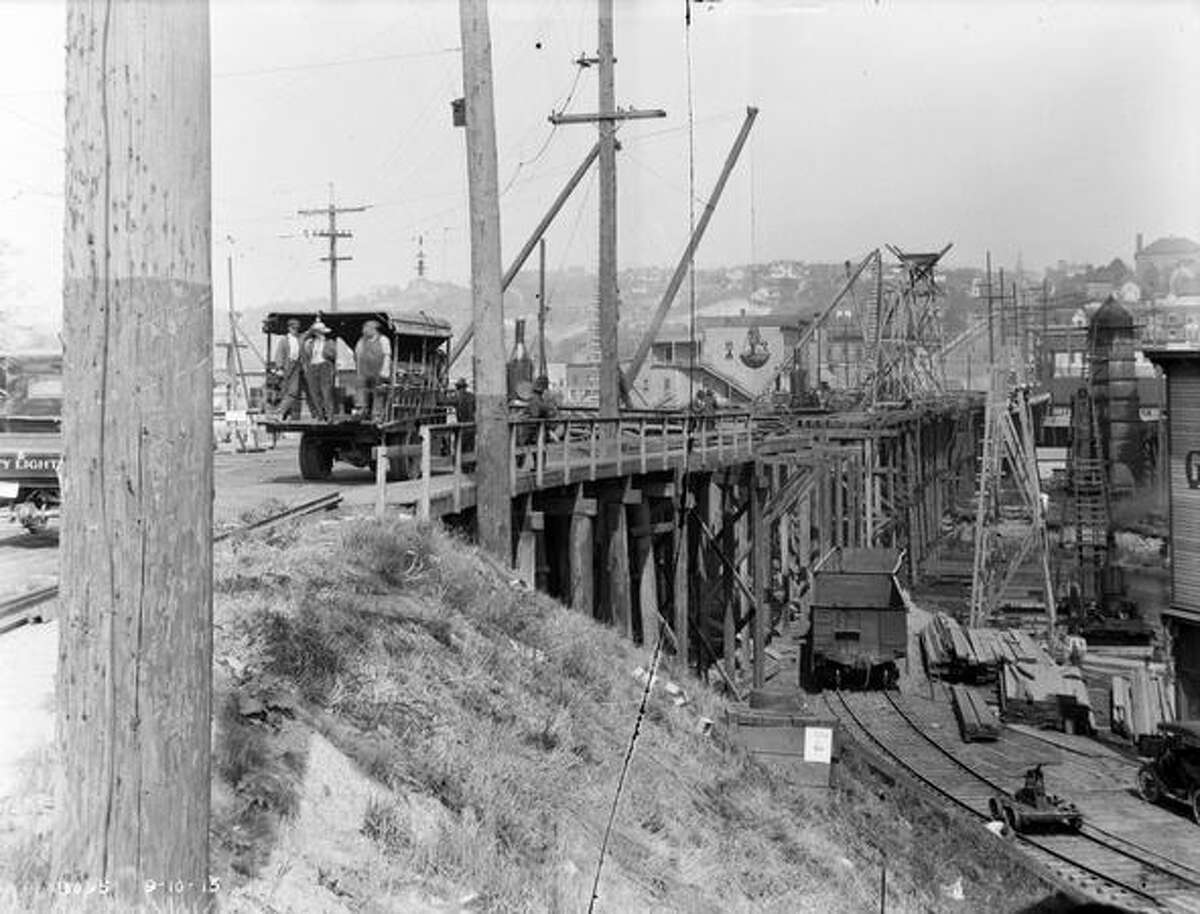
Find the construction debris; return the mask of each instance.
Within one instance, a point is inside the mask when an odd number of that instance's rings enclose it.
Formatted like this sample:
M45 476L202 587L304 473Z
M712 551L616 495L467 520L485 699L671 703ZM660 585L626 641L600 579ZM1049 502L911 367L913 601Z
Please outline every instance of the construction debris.
M996 682L1001 663L1038 662L1052 663L1051 658L1026 632L1013 629L965 628L945 613L938 613L920 633L920 641L928 675L945 680L984 683Z
M1050 661L1027 662L1005 662L1002 666L999 695L1002 718L1006 721L1018 722L1045 729L1061 730L1070 733L1091 733L1095 727L1088 693L1082 672L1077 667L1059 666Z

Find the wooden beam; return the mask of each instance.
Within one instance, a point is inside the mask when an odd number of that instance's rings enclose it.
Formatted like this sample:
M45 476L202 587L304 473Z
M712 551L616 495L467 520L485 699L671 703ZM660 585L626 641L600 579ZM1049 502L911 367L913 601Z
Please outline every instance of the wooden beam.
M579 496L553 496L535 493L535 505L539 511L552 515L571 515L580 514L592 517L597 516L598 504L598 499Z
M691 542L688 514L686 510L677 516L676 533L673 544L674 556L673 582L674 626L676 637L676 655L680 668L686 672L689 663L690 631ZM680 488L686 485L686 477L681 473L677 477ZM691 493L687 494L692 502Z
M659 499L672 499L676 497L676 482L670 481L646 480L640 487L644 497Z
M765 675L764 660L768 619L765 611L765 596L768 573L767 564L770 559L770 527L765 521L763 506L766 490L756 485L751 485L750 497L749 532L753 546L752 561L753 588L752 599L754 610L753 643L753 688L763 688Z
M631 589L626 512L622 503L607 503L605 507L606 517L606 577L611 616L614 627L627 638L633 640Z
M570 598L571 607L588 616L592 616L594 612L595 575L594 560L594 532L595 522L592 515L584 513L571 514L569 536Z
M61 601L58 651L56 817L49 885L105 891L104 910L142 910L147 880L169 880L183 888L166 902L186 912L208 909L212 699L212 356L210 31L208 2L169 4L72 0L66 4L65 151L63 286L65 493L61 534Z

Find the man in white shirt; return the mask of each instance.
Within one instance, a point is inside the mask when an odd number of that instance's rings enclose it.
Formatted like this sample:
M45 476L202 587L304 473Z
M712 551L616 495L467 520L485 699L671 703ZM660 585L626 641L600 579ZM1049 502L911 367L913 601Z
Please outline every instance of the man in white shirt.
M335 411L334 402L334 391L337 347L335 341L328 338L329 329L319 318L310 328L302 346L302 362L313 417L321 421L330 421Z
M375 394L378 385L389 377L390 369L391 348L389 340L381 334L378 323L371 319L364 324L363 333L355 348L356 366L359 379L359 404L364 416L371 419L376 411Z
M307 391L301 361L301 349L300 320L293 318L287 321L287 335L280 339L275 351L274 360L282 378L281 385L280 418L286 420L290 418L300 418L302 396L307 396Z

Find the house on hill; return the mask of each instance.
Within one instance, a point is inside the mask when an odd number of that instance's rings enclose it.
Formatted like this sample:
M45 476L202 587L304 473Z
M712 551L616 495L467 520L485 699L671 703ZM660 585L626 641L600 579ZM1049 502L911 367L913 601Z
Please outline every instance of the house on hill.
M1134 268L1146 299L1163 297L1171 292L1170 285L1173 275L1181 268L1187 268L1193 276L1200 271L1200 245L1188 238L1177 236L1169 236L1158 239L1146 246L1142 246L1142 236L1138 234Z

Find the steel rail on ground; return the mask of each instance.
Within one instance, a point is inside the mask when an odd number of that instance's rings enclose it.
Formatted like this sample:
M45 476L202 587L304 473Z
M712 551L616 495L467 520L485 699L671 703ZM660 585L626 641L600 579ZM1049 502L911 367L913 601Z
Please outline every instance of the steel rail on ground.
M1168 908L1173 888L1151 890L1083 861L1049 837L1015 835L1018 843L1036 852L1029 855L1035 858L1048 857L1053 861L1037 860L1043 869L1054 875L1056 882L1075 891L1098 897L1094 891L1088 892L1088 885L1098 881L1111 902L1113 895L1124 895L1128 900L1117 900L1127 905L1134 899L1141 910ZM861 733L868 745L873 743L889 762L896 764L913 779L975 818L987 820L990 816L957 792L939 783L890 745L865 723L841 691L834 691L838 704L826 698L826 704L835 716L851 725L852 733ZM1112 844L1091 833L1072 836L1076 841L1086 841L1142 866L1157 871L1174 884L1173 890L1196 890L1200 884L1191 868L1121 838L1117 840L1144 853L1159 856L1166 864L1156 862ZM923 731L898 705L892 696L884 693L896 717L918 741L930 745L971 779L984 786L990 795L1010 793L957 758ZM1071 870L1061 872L1063 863Z
M57 598L60 586L53 584L17 595L0 601L0 635L32 623L44 621L37 608ZM213 543L221 542L237 535L267 528L286 520L322 510L329 510L341 503L343 497L340 492L332 492L314 499L291 506L267 517L213 536Z

